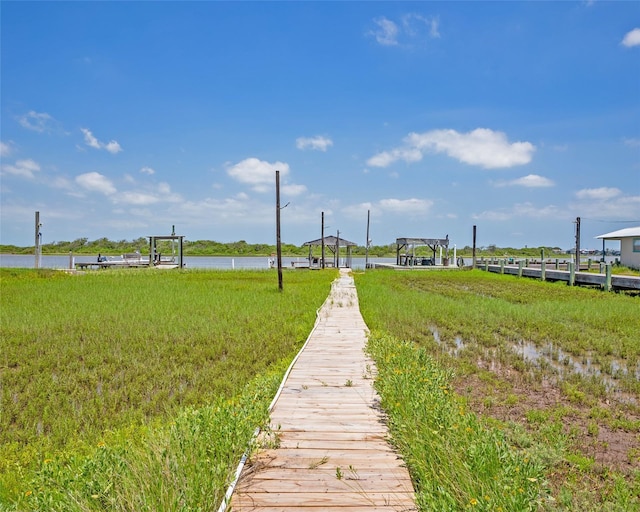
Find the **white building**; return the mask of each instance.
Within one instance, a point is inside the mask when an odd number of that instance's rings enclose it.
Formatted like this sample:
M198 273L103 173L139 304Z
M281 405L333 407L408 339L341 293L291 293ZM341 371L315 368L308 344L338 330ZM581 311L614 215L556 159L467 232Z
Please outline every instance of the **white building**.
M640 269L640 226L623 229L598 236L596 238L604 240L620 240L620 263L625 266L636 269Z

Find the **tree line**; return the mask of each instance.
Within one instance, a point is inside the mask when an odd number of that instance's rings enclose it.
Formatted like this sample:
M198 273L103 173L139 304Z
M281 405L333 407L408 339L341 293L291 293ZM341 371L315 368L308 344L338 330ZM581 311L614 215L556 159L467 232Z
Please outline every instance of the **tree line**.
M134 240L124 240L114 241L104 237L91 241L87 238L79 238L73 241L63 241L48 243L41 246L42 254L52 255L57 254L90 254L117 255L136 252L143 254L148 253L149 243L147 238L141 237ZM276 253L276 244L251 244L243 240L231 242L221 242L209 240L198 240L192 241L184 239L183 244L183 255L188 256L269 256ZM546 257L561 256L567 253L557 247L527 247L523 248L501 247L493 245L478 247L476 255L540 257L542 249ZM367 253L372 257L396 257L396 243L391 244L370 246ZM286 256L306 256L309 252L309 247L282 243L282 254ZM21 247L13 245L0 245L0 252L4 254L34 254L34 246ZM472 246L457 247L457 256L472 256ZM359 245L351 248L352 256L365 256L367 248ZM428 247L416 247L416 254L429 256L431 252ZM165 254L171 249L170 242L163 242L166 246L159 249ZM321 247L314 247L313 255L320 254ZM452 256L452 247L449 254Z

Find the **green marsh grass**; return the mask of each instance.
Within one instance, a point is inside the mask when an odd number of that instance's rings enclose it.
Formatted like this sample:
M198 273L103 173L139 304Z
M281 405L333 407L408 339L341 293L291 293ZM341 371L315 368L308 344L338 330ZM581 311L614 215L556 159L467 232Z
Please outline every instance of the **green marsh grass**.
M369 338L368 349L376 361L379 372L376 384L382 398L382 406L388 414L392 438L403 455L414 481L419 509L423 511L454 511L468 509L490 511L518 511L535 510L547 499L544 484L543 466L525 452L515 450L500 430L483 425L474 414L467 409L464 401L453 396L451 387L452 373L441 366L422 348L409 342L403 342L391 336L375 332Z
M525 454L536 469L543 465L544 479L536 476L539 494L537 498L524 487L530 509L557 510L640 510L640 471L636 462L640 436L640 386L636 372L640 361L640 321L638 297L631 296L476 271L445 272L376 270L355 274L361 312L370 329L428 354L452 380L443 389L457 389L456 398L437 397L449 410L460 400L478 415L478 422L509 444L516 453ZM383 400L398 418L392 421L406 426L395 430L394 438L407 459L414 460L419 452L412 448L438 431L419 407L434 407L413 397L432 392L415 377L398 386L405 395L385 397L389 377L380 377ZM488 467L473 474L477 480L461 484L453 476L439 481L433 473L443 462L437 457L435 467L421 468L421 459L431 455L426 452L413 463L417 492L427 492L423 510L431 510L428 500L441 493L454 499L451 510L482 505L487 510L498 510L479 500L478 488L492 489L492 478L503 478ZM444 445L443 452L463 474L468 474L468 442L484 444L479 438ZM551 356L548 363L542 357L539 364L524 361L515 349L524 342ZM569 356L581 362L589 359L600 364L600 375L573 374ZM392 358L399 380L414 364ZM612 380L619 391L611 392L605 378ZM567 368L560 375L553 361ZM443 489L433 489L434 482L441 482ZM388 364L377 355L378 366ZM613 370L624 365L626 372ZM618 456L609 449L615 445Z
M0 424L0 503L18 503L26 510L145 510L128 499L118 504L126 487L144 492L138 503L148 499L148 510L168 510L198 510L192 500L203 493L186 485L173 468L185 468L185 462L171 462L186 441L190 448L184 455L195 468L204 448L187 438L193 430L210 428L208 436L216 439L216 425L235 422L238 416L251 417L245 407L224 409L221 404L243 395L250 381L291 359L303 343L315 322L316 311L326 298L336 274L333 270L318 272L286 272L283 292L279 292L274 271L199 271L159 272L152 269L101 271L76 276L56 271L2 270L0 380L1 405ZM135 466L148 467L175 480L172 488L151 488L158 479L147 480ZM66 497L66 490L76 479L81 492ZM163 505L156 501L165 497L173 503L192 503L187 507ZM95 494L101 497L82 501L96 478ZM240 455L237 448L223 456L237 463ZM120 474L131 474L129 483L119 482ZM247 442L246 436L238 436L239 445ZM190 494L174 499L169 494Z

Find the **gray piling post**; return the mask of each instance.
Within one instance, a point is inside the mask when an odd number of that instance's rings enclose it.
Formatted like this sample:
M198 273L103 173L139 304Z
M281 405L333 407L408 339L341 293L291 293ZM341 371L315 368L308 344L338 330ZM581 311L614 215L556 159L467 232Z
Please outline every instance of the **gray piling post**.
M569 278L569 286L574 286L575 284L575 262L568 262Z

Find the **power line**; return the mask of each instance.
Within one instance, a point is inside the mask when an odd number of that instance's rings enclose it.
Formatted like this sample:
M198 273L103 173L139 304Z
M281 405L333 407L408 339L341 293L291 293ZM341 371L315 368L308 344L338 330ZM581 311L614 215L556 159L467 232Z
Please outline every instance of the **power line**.
M640 220L610 220L596 219L581 217L582 220L587 220L592 222L613 223L640 223Z

